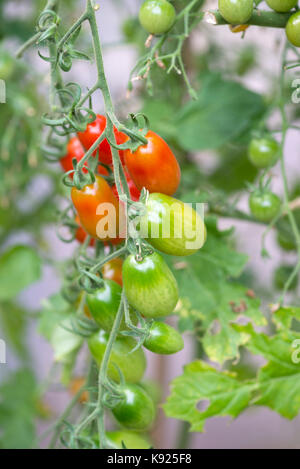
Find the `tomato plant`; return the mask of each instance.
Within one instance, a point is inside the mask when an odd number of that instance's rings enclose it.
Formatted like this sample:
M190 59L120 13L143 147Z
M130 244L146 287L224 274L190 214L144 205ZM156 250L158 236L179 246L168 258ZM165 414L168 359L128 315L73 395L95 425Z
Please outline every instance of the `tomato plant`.
M249 158L252 164L258 168L267 168L273 166L278 160L280 151L279 150L279 146L276 140L272 138L255 138L257 139L252 139L249 148Z
M154 353L163 354L167 354L165 355L176 353L183 349L184 345L183 339L179 333L173 328L167 324L160 322L154 321L149 330L149 332L144 344L146 348Z
M250 195L249 202L250 210L253 216L258 220L264 222L270 222L279 214L281 207L281 201L279 197L275 194L271 192L263 192L257 191Z
M143 316L153 318L167 316L173 313L178 300L178 290L177 283L174 276L161 256L157 252L146 256L143 260L138 260L132 255L128 256L123 265L123 282L126 295L131 306L137 309Z
M146 367L146 359L142 349L133 350L137 344L132 338L120 337L116 339L113 347L108 368L108 374L110 378L116 382L119 382L120 378L118 368L122 372L126 382L133 383L139 382L143 377ZM91 352L97 363L100 365L104 357L105 351L108 343L109 335L102 330L89 337L88 344Z
M139 12L139 19L141 24L145 30L151 34L159 35L167 32L173 25L175 21L176 15L175 10L173 6L169 1L165 0L146 0L142 5Z
M137 188L141 191L144 187L151 192L159 192L172 195L176 192L180 182L180 167L173 153L165 141L154 132L150 131L146 134L147 141L147 145L141 145L137 151L133 152L129 150L125 150L125 162L129 172Z
M253 0L219 0L219 8L220 12L224 19L226 19L229 23L234 25L237 24L242 24L247 22L250 18L252 14L253 10Z
M130 384L122 387L120 391L121 397L120 401L113 409L113 414L120 424L130 430L139 430L139 431L148 429L153 423L155 413L153 401L141 387L135 384Z
M298 446L286 434L296 434L295 422L299 412L300 311L298 286L300 267L300 180L296 158L299 111L299 2L270 0L266 2L247 0L219 0L217 10L202 0L146 0L126 11L126 2L107 2L107 9L98 8L92 0L38 1L22 15L9 0L0 3L0 131L0 334L0 364L8 362L7 372L0 379L0 448L29 448L47 445L52 449L144 449L171 446L181 449L198 445L197 432L204 431L207 419L222 417L238 418L243 412L247 425L230 430L211 436L210 446L234 445L240 447L252 445L247 432L264 424L260 446ZM270 439L268 416L261 419L262 406L272 410L276 430L288 418L287 431ZM41 336L51 345L53 360L41 340L25 340L35 321ZM48 391L62 392L57 401L66 403L60 415L54 399L48 409ZM37 353L46 376L41 383L31 358ZM108 36L102 37L104 22L120 43L113 49ZM36 424L42 416L50 424L44 435ZM23 291L38 281L38 294ZM245 411L257 407L251 423ZM56 225L58 239L47 235ZM144 378L149 356L149 379ZM64 238L62 228L69 228L69 236ZM107 76L106 62L113 58ZM9 53L19 43L20 50Z

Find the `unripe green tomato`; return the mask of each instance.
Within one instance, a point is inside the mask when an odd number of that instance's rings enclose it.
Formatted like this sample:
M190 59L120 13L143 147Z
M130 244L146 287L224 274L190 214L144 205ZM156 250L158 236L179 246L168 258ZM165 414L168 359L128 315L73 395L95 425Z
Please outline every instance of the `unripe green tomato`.
M292 15L289 19L286 26L286 34L288 39L291 43L292 44L297 47L300 47L300 11L298 11L298 12Z
M278 232L277 237L277 241L282 250L290 252L291 251L295 251L297 248L297 246L294 238L292 233L288 233Z
M136 430L140 431L148 429L152 425L155 415L155 411L153 401L143 388L135 384L127 384L122 387L123 398L112 410L113 415L121 425L131 430Z
M119 383L120 379L118 371L114 364L116 364L123 374L126 382L131 383L139 382L143 377L146 367L146 359L143 350L140 348L131 353L133 349L137 344L135 340L129 337L118 337L113 346L108 368L108 376L114 381ZM88 345L91 352L98 365L101 365L106 348L109 336L105 331L101 330L88 339Z
M153 446L151 442L144 435L142 436L138 433L132 431L120 430L121 431L106 432L106 440L109 446L113 449L123 449L125 444L126 449L149 449ZM93 437L93 439L97 447L99 447L99 436L98 434Z
M140 9L139 15L139 19L141 24L145 30L151 34L159 35L167 32L173 25L175 21L176 17L176 12L173 5L166 0L146 0L142 5Z
M111 280L105 280L102 287L87 296L87 303L89 311L94 319L101 328L108 332L110 332L113 326L120 304L122 291L122 286ZM120 331L126 329L125 318L123 318L120 327ZM132 322L136 324L137 320L136 315L133 313L131 317Z
M128 256L123 265L123 276L124 288L129 304L138 311L145 317L156 318L171 315L178 301L178 287L176 279L164 260L157 252L145 257L142 261L138 261L133 255Z
M269 6L271 8L277 12L281 12L281 13L290 11L293 8L297 5L298 1L299 0L266 0L266 2Z
M262 193L258 191L251 194L249 201L250 210L253 216L258 220L262 222L269 223L279 214L281 206L281 201L279 197L275 194L271 192L266 192Z
M247 22L250 18L253 12L253 0L219 0L218 5L219 3L219 10L223 18L229 23L235 25L243 24Z
M139 384L147 393L152 399L155 407L162 401L162 389L158 382L148 379L146 379L139 383Z
M249 148L249 158L252 164L256 167L261 169L270 167L275 165L278 160L280 155L279 152L279 146L276 140L272 138L268 137L269 138L256 138L251 141Z
M178 331L173 328L166 323L154 321L152 324L149 331L149 334L144 342L144 346L149 350L154 353L165 355L177 353L184 348L184 343L182 338Z
M283 265L279 267L275 270L274 277L274 285L276 289L281 290L283 289L286 283L294 270L294 266L288 265ZM291 291L296 289L298 284L299 276L300 275L297 275L289 286L288 291Z
M191 206L169 196L164 194L153 193L149 195L146 205L146 214L141 217L140 224L141 233L142 237L147 239L150 244L156 249L167 254L178 256L185 256L190 255L198 251L204 244L206 240L207 234L206 228L202 218Z

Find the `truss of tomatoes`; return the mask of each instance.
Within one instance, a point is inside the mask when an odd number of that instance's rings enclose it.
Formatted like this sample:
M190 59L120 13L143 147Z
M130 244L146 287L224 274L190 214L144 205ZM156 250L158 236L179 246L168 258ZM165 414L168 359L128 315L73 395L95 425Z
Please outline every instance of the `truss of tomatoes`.
M147 144L140 146L134 153L130 150L120 150L119 155L124 168L132 201L139 201L142 188L149 190L149 195L145 203L145 212L139 221L141 232L146 229L144 238L154 247L153 252L139 258L130 253L125 260L118 258L105 264L101 272L103 279L102 287L87 295L86 306L89 315L100 329L88 339L89 349L96 362L100 365L103 359L112 327L120 305L123 287L129 306L129 315L132 325L136 328L138 321L136 311L143 317L143 346L153 353L169 355L178 352L184 348L183 339L177 330L162 321L174 312L179 298L178 286L175 277L160 253L179 256L191 255L203 246L206 239L206 229L203 219L193 208L172 197L178 188L181 176L180 167L173 152L165 141L152 130L146 134ZM73 187L71 191L71 197L77 213L76 220L78 227L76 235L79 242L84 242L87 235L106 243L116 244L123 241L121 225L123 205L119 203L116 185L110 186L105 177L106 166L112 165L112 153L108 141L104 140L92 155L99 160L98 173L95 178L95 182L80 189ZM155 414L153 402L147 393L139 384L143 377L146 367L146 359L144 351L131 336L119 334L112 349L110 361L108 365L108 377L120 385L120 398L111 412L119 424L127 429L138 431L148 429L154 420ZM60 161L64 171L72 171L74 158L78 163L106 128L106 117L98 115L93 123L88 124L86 130L80 133L69 142L66 156ZM109 233L101 225L104 215L107 221L108 213L99 211L100 204L108 204L115 209L115 215L107 222L115 228ZM127 136L114 128L117 145L126 142ZM164 236L164 225L170 221L168 237ZM120 332L127 330L127 324L123 318L120 327ZM180 223L185 225L179 237L178 228ZM120 380L120 371L126 383ZM156 236L151 236L153 228Z

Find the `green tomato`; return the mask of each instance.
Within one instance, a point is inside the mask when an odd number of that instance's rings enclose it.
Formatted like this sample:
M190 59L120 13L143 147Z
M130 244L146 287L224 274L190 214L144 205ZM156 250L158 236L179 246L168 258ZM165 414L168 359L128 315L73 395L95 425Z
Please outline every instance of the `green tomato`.
M112 410L112 412L117 421L123 426L131 430L136 430L140 431L148 429L153 423L155 412L153 401L143 388L135 384L125 384L121 391L123 395L122 399Z
M293 233L288 234L280 232L278 232L277 237L277 241L282 250L287 251L295 251L297 248L295 240L292 234Z
M154 353L165 355L177 353L184 348L184 343L182 338L178 331L173 328L167 324L160 322L154 321L150 327L149 334L144 342L144 346L149 350Z
M258 220L262 222L268 223L272 221L279 213L281 208L281 201L279 197L275 194L271 192L266 192L262 193L258 191L250 195L249 202L250 210L253 216Z
M123 278L124 288L129 304L141 313L144 317L156 318L171 315L178 301L179 296L177 282L173 274L161 256L156 252L145 257L142 261L138 261L133 255L128 256L123 265Z
M288 265L282 265L275 270L274 277L274 285L276 289L281 290L283 289L286 283L294 270L294 266ZM289 286L288 290L291 291L296 289L298 284L299 276L300 275L297 275Z
M280 155L279 152L279 145L275 139L269 137L267 138L252 139L249 148L249 158L252 164L256 167L261 169L270 167L275 165L278 160Z
M287 12L289 11L297 5L298 1L299 0L266 0L266 2L269 6L271 8L277 12L284 13L282 12Z
M235 25L243 24L247 22L250 18L253 12L253 0L219 0L218 4L219 6L219 10L223 18L229 23Z
M289 19L286 26L286 34L288 39L291 43L292 44L297 47L300 47L300 11L298 11L298 12L292 15Z
M113 381L118 382L120 381L118 370L114 364L120 369L124 376L126 382L133 383L139 382L143 377L146 367L146 359L143 350L140 348L131 353L134 347L137 345L135 340L129 337L118 337L113 346L108 368L108 375ZM106 348L109 336L105 331L101 330L88 339L88 343L91 353L98 364L101 365Z
M151 245L156 249L167 254L178 256L185 256L190 255L198 251L205 243L207 234L205 225L201 216L190 206L165 194L153 193L150 194L146 204L146 214L141 217L140 224L140 229L142 237L146 238Z
M87 305L92 316L99 326L106 331L110 332L113 326L120 304L122 291L122 286L111 280L105 280L102 288L87 296ZM120 327L120 331L126 329L125 318L123 318ZM132 322L136 324L137 320L136 315L133 313L131 317Z
M173 6L169 1L165 0L146 0L142 5L140 9L139 15L139 19L141 24L145 30L151 34L159 35L167 32L173 25L175 21L176 17L176 12Z

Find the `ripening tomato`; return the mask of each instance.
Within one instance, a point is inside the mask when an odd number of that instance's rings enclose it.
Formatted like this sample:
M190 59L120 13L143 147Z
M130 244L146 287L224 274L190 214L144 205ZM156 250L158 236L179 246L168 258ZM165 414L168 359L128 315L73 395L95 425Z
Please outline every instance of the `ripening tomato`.
M103 278L107 280L112 280L117 283L121 286L123 285L122 275L122 271L123 261L121 258L117 258L108 262L103 266L102 271Z
M83 146L88 150L96 141L102 134L106 127L107 120L105 116L101 115L97 115L96 119L91 123L88 124L86 130L83 132L78 132L78 137ZM104 141L102 141L95 153L96 155L98 151L99 161L105 164L110 165L112 164L112 155L111 148L106 138ZM120 145L126 142L128 139L127 135L122 132L119 132L115 127L114 130L117 145ZM124 151L120 149L119 153L122 163L124 162Z
M290 11L293 8L297 5L298 1L299 0L266 0L266 1L270 8L271 8L276 11L281 13Z
M155 415L155 411L153 401L151 398L143 388L136 384L124 384L121 390L123 396L122 399L112 410L113 415L120 424L128 429L141 431L149 428L153 422Z
M135 184L132 179L128 173L125 173L126 178L128 185L129 190L131 198L134 201L138 201L140 197L141 193L137 188ZM112 188L114 195L119 199L119 197L116 184L115 186L114 184Z
M185 256L190 255L198 251L205 243L207 234L205 225L201 216L191 206L169 196L162 194L150 194L146 204L146 213L141 218L139 227L141 235L144 238L155 248L167 254L179 256Z
M126 382L131 383L138 383L142 378L146 368L146 359L142 348L139 348L133 352L132 351L136 346L136 341L130 337L118 337L114 343L108 366L108 375L114 382L120 382L120 377L117 368L113 365L116 364L123 374ZM109 337L110 335L101 330L88 339L88 343L91 353L98 364L100 365L103 359Z
M120 238L122 229L124 225L124 213L116 198L107 182L101 176L97 176L94 183L86 186L80 190L75 187L72 188L71 195L73 203L77 211L81 223L83 227L93 238L97 238L103 241L109 241L115 245L122 241Z
M122 292L122 287L112 280L106 280L101 287L94 292L87 295L87 303L89 311L96 322L103 330L110 332L113 326L120 304ZM120 331L126 329L125 318L123 318L120 327ZM136 324L138 320L134 312L131 316L131 321Z
M143 345L149 350L154 353L161 354L172 354L176 353L180 351L184 348L184 343L182 338L178 331L173 328L167 324L162 322L154 321L151 325L148 335Z
M129 304L146 317L154 318L166 316L172 314L178 301L178 287L176 279L164 260L158 253L154 252L153 254L146 256L143 260L139 261L132 255L128 256L123 265L123 278L124 288Z
M62 159L61 157L60 163L63 169L66 173L74 169L73 165L73 161L74 157L78 162L85 156L85 151L80 141L77 137L73 137L67 144L67 153ZM98 169L98 174L108 176L108 170L99 164ZM83 168L83 172L87 173L87 169ZM73 174L70 174L70 178L73 179ZM84 164L87 166L87 163Z
M139 147L137 151L125 150L125 163L130 174L137 188L141 190L145 187L150 193L155 192L159 192L164 194L173 195L176 191L180 183L181 173L179 165L173 153L170 148L164 140L154 132L149 131L146 136L148 143Z
M219 10L223 18L231 24L235 25L239 25L247 22L250 18L253 12L253 0L219 0L218 4L219 6Z

